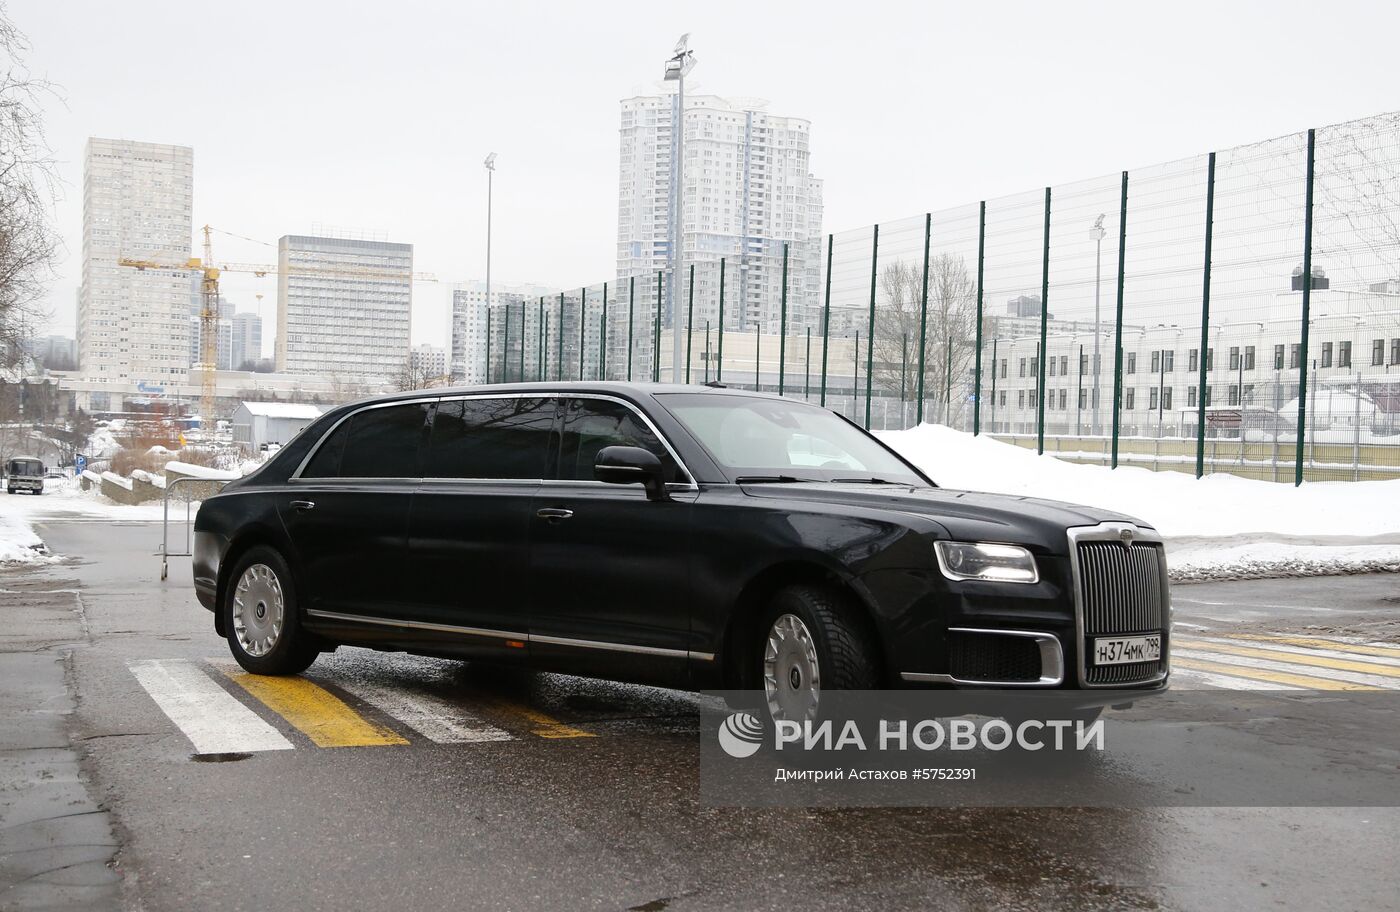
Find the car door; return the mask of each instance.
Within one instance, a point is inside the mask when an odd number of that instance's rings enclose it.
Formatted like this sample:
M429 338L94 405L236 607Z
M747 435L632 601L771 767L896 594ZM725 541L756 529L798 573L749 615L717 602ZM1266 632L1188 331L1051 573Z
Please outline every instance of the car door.
M410 602L405 591L408 524L411 504L421 476L420 461L431 415L431 399L370 405L344 419L323 440L280 497L278 510L292 546L292 558L304 607L313 615L342 615L375 619L391 619L403 617Z
M691 643L689 589L689 538L695 487L668 446L636 407L617 399L586 395L561 397L556 469L536 492L530 533L531 651L534 660L560 670L677 684L685 680ZM668 473L669 499L649 502L641 485L607 484L594 480L593 467L598 450L611 445L643 446L661 459Z
M414 499L410 524L409 562L414 598L412 619L440 642L448 641L454 651L493 656L525 656L528 630L528 539L533 498L544 477L554 428L556 401L550 396L497 395L443 398L436 408L422 480Z

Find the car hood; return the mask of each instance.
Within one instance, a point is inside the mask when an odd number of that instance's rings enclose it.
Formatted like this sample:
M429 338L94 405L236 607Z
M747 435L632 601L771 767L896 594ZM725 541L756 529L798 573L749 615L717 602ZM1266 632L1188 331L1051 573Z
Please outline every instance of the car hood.
M797 504L826 504L836 508L889 510L927 519L939 524L952 539L1007 542L1035 546L1052 553L1067 553L1066 529L1109 521L1130 522L1149 529L1151 525L1126 515L1098 508L1024 496L904 486L856 485L817 482L803 483L745 485L744 492L751 497L789 500Z

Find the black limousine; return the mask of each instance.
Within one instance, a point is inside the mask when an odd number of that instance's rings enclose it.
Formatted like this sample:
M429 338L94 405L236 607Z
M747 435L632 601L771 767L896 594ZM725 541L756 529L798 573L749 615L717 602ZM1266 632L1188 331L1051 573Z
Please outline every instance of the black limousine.
M341 644L694 689L763 689L775 714L804 714L823 690L897 687L1164 688L1168 677L1169 593L1162 541L1152 528L1127 516L1051 501L943 489L871 434L832 411L791 399L722 388L601 382L505 385L396 394L346 405L324 415L260 468L204 502L195 523L194 574L197 594L242 667L260 674L296 674Z

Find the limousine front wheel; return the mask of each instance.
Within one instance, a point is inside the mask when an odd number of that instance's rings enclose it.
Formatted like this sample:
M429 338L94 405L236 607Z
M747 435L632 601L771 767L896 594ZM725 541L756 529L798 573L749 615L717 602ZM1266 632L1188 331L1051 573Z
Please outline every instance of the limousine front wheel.
M317 659L318 651L301 630L297 620L295 594L288 565L278 552L266 546L255 546L241 557L229 577L224 609L230 647L235 658L242 667L255 674L274 675L289 675L301 673Z
M838 592L819 586L798 585L784 588L774 598L767 613L761 655L761 674L769 712L774 719L811 720L817 716L822 690L874 689L878 684L874 643L864 624Z

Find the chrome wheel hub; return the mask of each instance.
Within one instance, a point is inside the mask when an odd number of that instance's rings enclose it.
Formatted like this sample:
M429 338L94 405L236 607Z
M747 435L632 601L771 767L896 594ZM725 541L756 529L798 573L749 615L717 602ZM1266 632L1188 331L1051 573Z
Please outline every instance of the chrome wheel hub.
M240 646L250 657L262 657L276 647L284 626L284 598L280 581L275 572L265 564L253 564L244 571L235 588L232 617L235 636Z
M802 619L793 614L784 614L775 620L767 636L763 664L764 687L769 711L774 719L800 721L815 718L820 695L820 671L814 638Z

